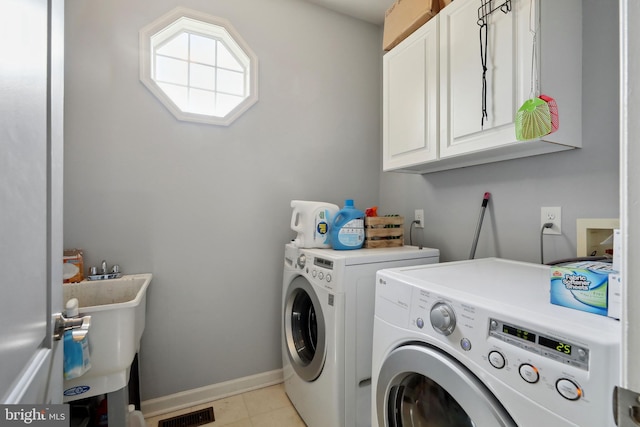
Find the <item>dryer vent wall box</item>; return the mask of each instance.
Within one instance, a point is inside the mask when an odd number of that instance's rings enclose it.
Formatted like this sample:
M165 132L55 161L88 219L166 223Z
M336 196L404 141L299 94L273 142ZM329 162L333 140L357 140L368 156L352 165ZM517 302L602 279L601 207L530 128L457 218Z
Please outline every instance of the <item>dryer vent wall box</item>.
M603 218L589 219L579 218L576 220L577 252L577 257L594 256L603 256L611 252L615 253L611 237L615 232L615 230L620 228L619 223L619 219L615 218Z

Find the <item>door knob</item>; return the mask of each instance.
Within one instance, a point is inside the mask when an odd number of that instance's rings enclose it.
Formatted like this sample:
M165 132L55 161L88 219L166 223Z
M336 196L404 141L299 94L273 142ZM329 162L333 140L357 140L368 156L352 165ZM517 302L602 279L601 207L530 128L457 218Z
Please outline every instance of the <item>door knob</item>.
M91 316L87 315L80 317L66 318L60 313L54 314L55 321L53 338L56 340L61 340L65 331L70 330L72 331L72 337L74 341L82 341L86 336L91 325Z

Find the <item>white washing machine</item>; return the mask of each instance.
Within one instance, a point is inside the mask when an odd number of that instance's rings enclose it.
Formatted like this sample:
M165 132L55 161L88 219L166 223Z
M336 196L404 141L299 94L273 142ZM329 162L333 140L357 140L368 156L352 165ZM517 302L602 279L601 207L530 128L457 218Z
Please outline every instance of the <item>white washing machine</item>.
M285 249L283 288L283 362L284 384L287 395L308 427L371 426L371 362L375 284L375 271L384 268L435 263L439 261L439 250L408 246L393 248L338 251L329 249L300 249L288 243Z
M492 258L479 260L444 263L431 266L385 270L377 273L374 327L372 393L374 404L372 426L410 426L609 427L615 426L612 412L612 395L614 386L619 384L620 322L610 318L553 305L549 301L550 268L546 266Z

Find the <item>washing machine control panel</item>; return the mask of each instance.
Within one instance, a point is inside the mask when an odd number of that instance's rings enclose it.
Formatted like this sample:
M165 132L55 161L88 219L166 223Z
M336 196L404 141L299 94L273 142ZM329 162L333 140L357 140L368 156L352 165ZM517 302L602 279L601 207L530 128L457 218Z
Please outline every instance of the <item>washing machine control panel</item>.
M513 324L502 321L491 317L489 324L489 335L507 343L541 356L572 366L588 371L589 367L589 350L583 346L575 345L570 342L533 331L528 328L523 328Z
M311 256L302 254L297 260L297 267L305 273L309 279L312 279L316 283L331 291L336 290L333 282L337 273L334 269L334 261L323 258Z

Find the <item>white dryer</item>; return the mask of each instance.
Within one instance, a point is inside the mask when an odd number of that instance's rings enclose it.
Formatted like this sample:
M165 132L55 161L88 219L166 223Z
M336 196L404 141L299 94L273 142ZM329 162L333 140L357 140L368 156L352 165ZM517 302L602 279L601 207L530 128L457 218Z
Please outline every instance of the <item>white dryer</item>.
M435 263L439 261L439 250L408 246L393 248L338 251L329 249L301 249L287 243L285 250L282 305L283 309L283 328L282 341L284 384L287 395L308 427L371 426L371 364L375 283L375 275L378 269Z
M550 304L549 299L550 268L546 266L491 258L479 260L444 263L432 266L400 268L380 271L377 275L374 328L372 394L374 402L372 426L406 426L613 427L612 398L613 389L620 381L619 363L621 323L613 319Z

